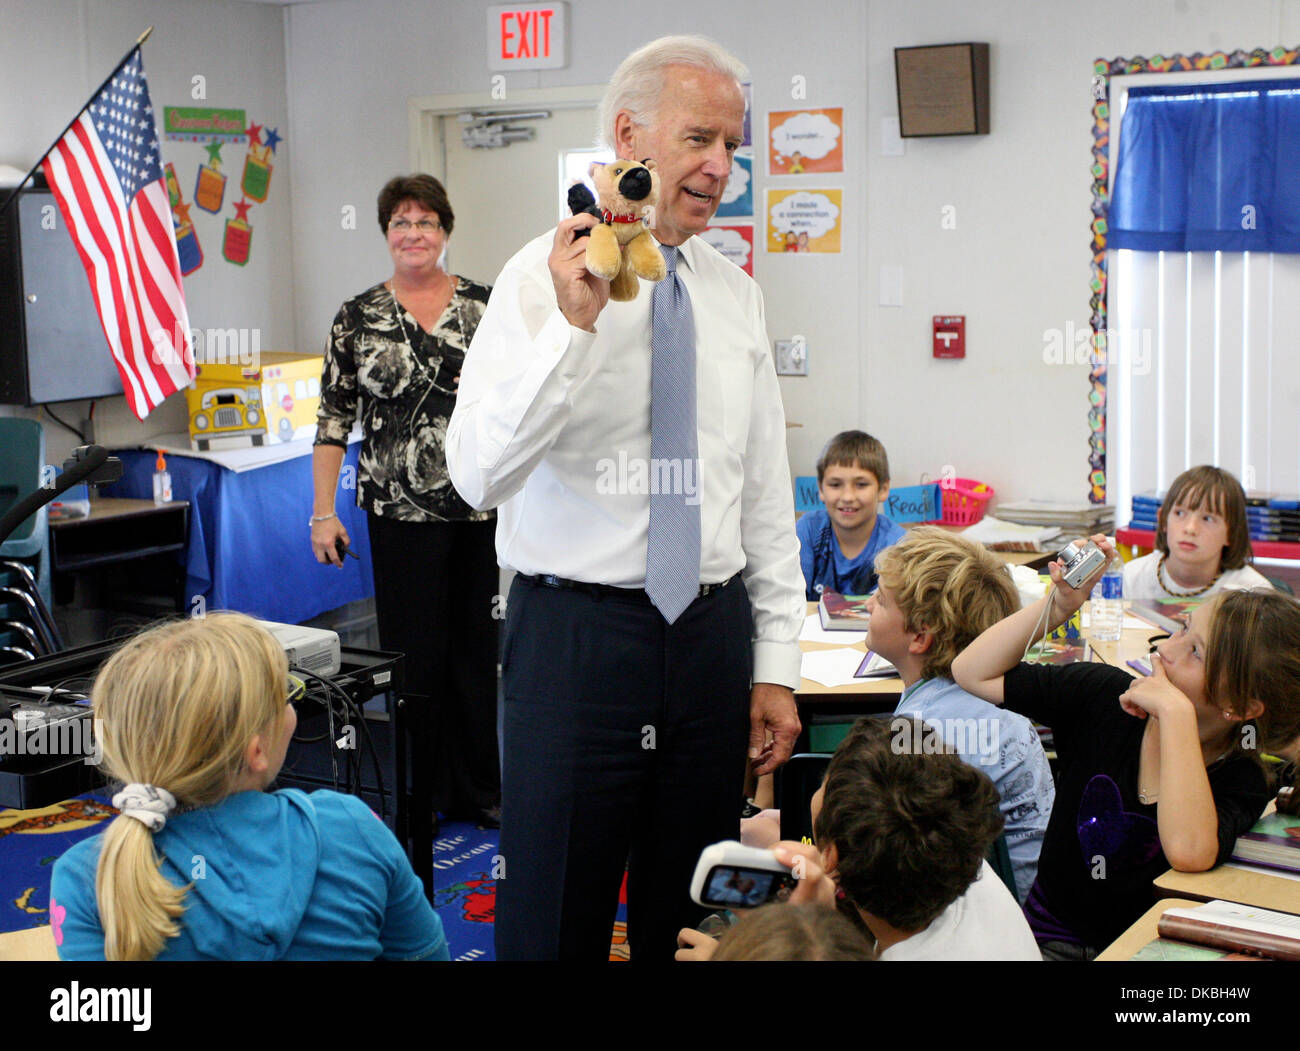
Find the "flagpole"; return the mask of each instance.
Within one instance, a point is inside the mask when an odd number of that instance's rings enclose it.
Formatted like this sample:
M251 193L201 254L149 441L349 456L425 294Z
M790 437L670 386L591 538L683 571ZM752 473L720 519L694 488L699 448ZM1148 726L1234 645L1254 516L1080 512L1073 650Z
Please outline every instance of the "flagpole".
M109 83L153 32L154 26L148 26L137 39L133 46L95 90L84 105L79 108L76 114L39 158L0 206L0 217L4 214L29 180L46 158L65 136L70 128L78 121L88 105Z

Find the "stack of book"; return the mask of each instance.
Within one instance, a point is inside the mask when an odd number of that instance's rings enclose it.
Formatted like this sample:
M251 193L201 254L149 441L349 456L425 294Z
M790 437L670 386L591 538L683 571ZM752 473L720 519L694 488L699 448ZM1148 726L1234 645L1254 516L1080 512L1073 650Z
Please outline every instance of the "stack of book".
M1066 540L1098 533L1113 534L1115 522L1115 508L1111 505L1101 505L1083 501L1055 501L1030 499L1012 503L1000 502L997 507L998 516L1007 521L1029 525L1052 526L1059 530L1057 537Z
M1284 542L1300 542L1300 498L1285 497L1247 496L1247 517L1252 540Z
M1232 855L1234 861L1274 868L1300 875L1300 816L1279 814L1275 812L1263 816L1251 830L1237 839Z
M1300 542L1300 497L1271 494L1247 494L1247 517L1251 540L1285 542ZM1155 532L1158 526L1158 513L1164 497L1151 492L1133 495L1130 528Z

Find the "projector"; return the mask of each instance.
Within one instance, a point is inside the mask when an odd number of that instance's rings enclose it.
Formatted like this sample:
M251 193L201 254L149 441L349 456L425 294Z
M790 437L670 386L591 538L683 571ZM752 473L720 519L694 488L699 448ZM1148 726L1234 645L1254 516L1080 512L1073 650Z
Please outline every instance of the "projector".
M284 649L291 668L296 667L315 674L327 677L337 675L341 666L339 637L335 631L273 622L261 622L279 641Z

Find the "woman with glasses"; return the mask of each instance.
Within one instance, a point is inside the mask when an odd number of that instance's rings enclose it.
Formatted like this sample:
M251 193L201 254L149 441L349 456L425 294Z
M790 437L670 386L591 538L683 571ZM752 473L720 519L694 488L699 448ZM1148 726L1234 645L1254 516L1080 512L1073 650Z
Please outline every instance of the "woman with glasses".
M464 358L488 300L491 287L445 271L441 262L455 219L443 184L427 174L390 179L378 196L378 217L393 263L392 276L341 305L325 351L313 465L315 502L310 516L311 544L318 563L340 566L349 535L335 512L335 499L348 437L359 406L362 435L355 500L367 511L380 645L405 654L405 693L425 695L435 707L437 729L431 756L436 810L495 827L499 822L500 780L496 729L497 585L493 512L473 511L452 488L443 444Z

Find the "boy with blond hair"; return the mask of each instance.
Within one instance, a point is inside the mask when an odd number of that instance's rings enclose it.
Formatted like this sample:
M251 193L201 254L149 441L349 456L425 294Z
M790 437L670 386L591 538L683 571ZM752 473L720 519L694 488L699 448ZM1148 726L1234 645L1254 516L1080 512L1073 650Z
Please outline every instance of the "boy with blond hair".
M871 614L866 645L896 665L905 687L896 715L914 716L935 727L962 759L986 773L997 787L1019 900L1023 901L1033 883L1041 847L1055 796L1053 779L1037 733L1027 718L990 706L953 683L950 671L954 658L982 632L1019 609L1019 597L1003 562L983 547L932 525L911 530L903 541L881 553L875 563L880 585L868 605Z

